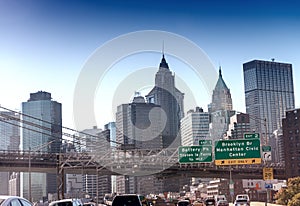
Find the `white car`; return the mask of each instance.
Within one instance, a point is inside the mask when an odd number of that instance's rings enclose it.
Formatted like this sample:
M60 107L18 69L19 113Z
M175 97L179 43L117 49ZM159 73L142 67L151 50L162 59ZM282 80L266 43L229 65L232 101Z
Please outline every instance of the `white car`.
M64 199L55 201L49 203L49 206L83 206L83 205L80 199Z
M248 199L236 199L234 203L234 206L250 206L250 203L246 200Z
M0 206L12 206L10 205L17 206L33 206L33 204L31 202L24 198L17 196L6 196L0 195Z

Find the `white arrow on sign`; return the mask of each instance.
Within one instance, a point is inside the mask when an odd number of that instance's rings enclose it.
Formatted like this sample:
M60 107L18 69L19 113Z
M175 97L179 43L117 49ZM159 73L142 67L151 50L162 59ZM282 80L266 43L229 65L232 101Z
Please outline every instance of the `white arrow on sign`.
M272 160L271 153L269 150L268 152L264 152L262 153L263 157L263 160L267 161L271 161Z

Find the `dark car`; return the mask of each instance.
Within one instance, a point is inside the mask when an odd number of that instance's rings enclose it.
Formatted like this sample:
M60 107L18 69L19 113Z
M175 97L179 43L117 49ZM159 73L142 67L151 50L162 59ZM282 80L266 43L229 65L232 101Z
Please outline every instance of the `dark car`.
M141 195L131 194L126 194L122 195L117 195L113 198L112 205L113 206L148 206L148 204L145 197Z
M205 205L208 206L215 206L216 204L216 203L215 199L206 199L205 201Z
M189 206L190 204L189 200L180 200L179 202L178 200L177 206Z

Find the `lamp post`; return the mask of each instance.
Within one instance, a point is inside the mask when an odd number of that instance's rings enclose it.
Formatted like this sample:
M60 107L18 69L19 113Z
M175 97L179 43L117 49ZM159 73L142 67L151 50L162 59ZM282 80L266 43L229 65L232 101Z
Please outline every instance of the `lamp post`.
M32 150L30 146L29 147L29 151L28 158L29 156L28 165L28 186L29 194L29 198L28 198L30 202L32 202L32 198L31 183L31 151L34 151L34 152L44 148L48 146L53 142L57 140L53 140L44 144L40 145L39 145L35 147L34 146L34 150Z
M261 145L267 146L268 144L268 133L267 118L261 119L263 118L255 117L251 116L253 115L249 115L249 119L250 118L254 120L259 121L261 123L262 121L265 128L265 137L264 135L265 140L264 141ZM269 195L270 190L268 188L267 191L267 197L266 199L265 206L267 206L267 203L270 202L270 193ZM264 165L266 165L266 161L264 158ZM237 113L245 114L246 113L240 112Z

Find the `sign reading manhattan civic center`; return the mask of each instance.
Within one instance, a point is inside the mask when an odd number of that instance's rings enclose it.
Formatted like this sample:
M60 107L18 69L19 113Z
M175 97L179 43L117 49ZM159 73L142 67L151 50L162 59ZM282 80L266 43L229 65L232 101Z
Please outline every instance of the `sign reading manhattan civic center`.
M218 165L228 165L249 164L260 164L261 162L260 145L260 140L258 139L241 139L239 140L224 140L216 141L215 144L215 164Z

